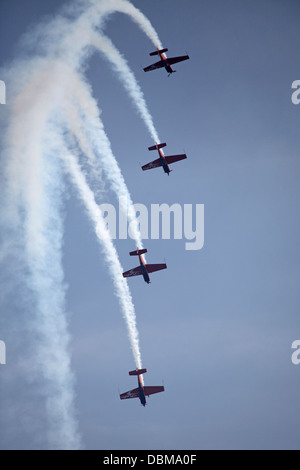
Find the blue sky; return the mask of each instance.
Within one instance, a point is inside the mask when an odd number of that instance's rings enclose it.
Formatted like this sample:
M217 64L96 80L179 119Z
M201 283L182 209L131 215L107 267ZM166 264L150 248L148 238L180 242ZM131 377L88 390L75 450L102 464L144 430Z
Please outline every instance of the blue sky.
M184 240L145 240L149 262L167 262L169 269L152 275L149 287L141 278L128 279L136 310L143 364L149 371L144 378L147 385L165 385L165 393L150 398L144 410L136 400L120 401L118 394L136 386L135 378L127 376L134 364L125 326L109 275L91 225L73 188L69 185L65 208L64 261L65 280L68 286L66 307L72 341L72 369L75 377L76 407L83 446L88 449L191 449L298 448L298 410L299 370L291 361L291 343L300 337L299 314L299 120L300 106L292 105L292 81L299 79L299 5L297 1L179 0L132 1L149 18L171 56L189 53L190 60L176 66L177 73L168 78L164 69L145 74L141 68L152 63L152 42L123 14L112 15L106 25L106 32L128 61L141 87L162 141L167 142L166 154L187 153L188 159L175 165L169 179L161 169L143 173L138 163L147 163L153 155L147 149L153 142L115 74L102 56L95 54L89 60L86 75L101 109L103 122L134 202L150 206L155 203L205 204L205 245L201 251L185 251ZM33 448L46 446L43 431L46 420L42 393L38 392L27 374L31 367L27 364L17 377L13 365L24 349L31 349L30 332L25 334L14 313L22 310L22 301L8 296L2 302L3 321L0 339L7 342L7 365L1 366L2 392L0 448ZM20 54L22 35L47 16L53 18L63 1L11 0L0 4L0 32L1 68ZM121 263L126 270L136 265L127 252L134 250L133 240L116 240ZM108 190L103 201L117 204L114 195ZM18 334L12 340L9 321ZM14 423L10 418L14 410L18 418ZM7 271L1 274L6 277L13 274Z

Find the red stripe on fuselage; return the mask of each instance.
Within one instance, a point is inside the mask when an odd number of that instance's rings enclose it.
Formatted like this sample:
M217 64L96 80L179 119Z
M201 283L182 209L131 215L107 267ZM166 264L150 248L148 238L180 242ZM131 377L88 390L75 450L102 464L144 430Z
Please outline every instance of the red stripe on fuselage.
M142 270L143 276L145 281L148 283L150 282L150 277L148 273L147 269L145 265L145 263L142 257L143 256L139 254L139 259ZM146 274L143 273L143 269L144 270ZM146 279L145 277L146 275Z
M143 265L145 268L145 263L143 259L142 260L142 255L139 254L139 258L141 266Z
M163 161L163 167L164 165L168 168L169 172L171 171L169 166L167 162L166 161L165 157L162 150L160 149L158 149L159 155L160 157Z
M169 67L169 72L172 71L173 73L173 69L172 67L169 63L167 57L165 57L164 53L159 53L161 60L165 62L164 67L168 70Z
M164 155L162 150L159 148L158 150L160 157L162 157L164 160Z

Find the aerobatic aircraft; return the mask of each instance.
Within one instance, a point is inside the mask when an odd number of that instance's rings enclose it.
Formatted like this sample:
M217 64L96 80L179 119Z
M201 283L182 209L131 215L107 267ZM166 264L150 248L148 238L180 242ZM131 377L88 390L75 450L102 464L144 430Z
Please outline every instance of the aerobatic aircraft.
M144 68L145 73L146 72L150 71L164 67L170 76L171 72L172 73L176 72L172 67L173 64L189 59L189 55L175 57L171 58L167 58L165 54L168 50L167 48L159 50L158 48L156 51L150 53L149 56L159 55L161 59L157 62L149 66Z
M164 390L164 386L144 386L141 377L141 375L147 372L147 369L137 369L129 372L129 375L137 375L138 377L138 388L136 388L127 392L120 394L120 398L121 400L133 398L139 398L142 405L145 407L146 403L146 396L149 396L153 394L163 392Z
M164 172L169 175L172 170L170 169L169 165L176 162L187 158L186 154L175 155L167 156L164 155L162 150L160 150L168 144L164 143L160 143L162 144L157 144L148 148L149 151L156 150L158 150L159 156L159 158L141 167L143 171L151 169L158 167L163 167Z
M132 256L139 256L140 266L134 268L130 270L123 273L123 277L125 278L130 277L141 275L144 277L145 282L149 284L150 282L150 278L149 273L150 273L168 268L166 264L145 264L144 259L143 261L142 254L147 253L147 249L139 249L137 250L129 253L131 257Z

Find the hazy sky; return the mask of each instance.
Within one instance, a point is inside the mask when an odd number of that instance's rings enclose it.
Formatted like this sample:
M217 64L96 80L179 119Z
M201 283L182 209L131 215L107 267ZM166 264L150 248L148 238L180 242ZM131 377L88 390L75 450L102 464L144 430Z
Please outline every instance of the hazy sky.
M156 60L148 55L154 46L129 18L118 13L110 17L104 30L128 61L140 85L162 141L167 143L165 154L187 153L187 160L175 164L169 178L159 169L142 173L139 163L145 164L157 155L147 149L154 143L109 63L97 52L90 57L85 73L102 113L102 120L134 202L144 204L150 210L152 204L205 204L205 245L200 251L186 251L185 240L145 240L148 263L167 262L168 269L151 276L152 283L147 286L139 276L128 280L136 310L143 365L149 372L143 377L147 385L165 385L165 392L150 398L144 409L137 400L120 401L119 394L136 386L136 379L127 373L135 367L126 329L108 272L91 225L73 187L66 178L63 266L67 288L66 309L72 349L71 365L75 380L75 406L83 448L90 449L298 449L300 368L291 363L291 343L300 337L299 304L299 187L300 107L291 103L292 82L300 79L298 56L300 45L299 27L300 5L297 0L134 0L133 4L145 14L155 28L169 56L189 54L190 60L174 66L178 72L169 77L163 69L144 74L142 69ZM4 287L1 303L0 339L7 343L7 365L0 365L0 449L47 448L47 419L42 384L37 388L31 365L22 360L33 347L34 340L22 322L22 310L28 300L18 295L18 281L12 291ZM0 4L0 71L4 70L12 60L23 55L22 37L41 21L53 19L65 2L61 0L2 0ZM133 240L116 240L116 245L124 270L136 266L136 260L127 254L135 248ZM16 266L3 265L1 279L13 283ZM115 197L108 189L102 200L118 206ZM5 245L5 234L1 238L1 254ZM1 104L0 112L5 119L6 108ZM7 83L7 103L9 107L9 83Z

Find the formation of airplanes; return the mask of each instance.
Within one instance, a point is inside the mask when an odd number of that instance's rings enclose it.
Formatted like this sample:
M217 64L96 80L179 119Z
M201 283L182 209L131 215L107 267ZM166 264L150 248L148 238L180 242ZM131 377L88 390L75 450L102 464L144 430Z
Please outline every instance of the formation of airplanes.
M134 398L139 398L141 405L145 407L146 403L146 397L164 391L164 386L145 386L142 379L142 375L147 372L147 369L137 369L129 372L129 376L137 376L138 380L138 387L121 394L120 395L120 399L122 400ZM150 284L150 273L162 270L167 268L167 264L146 264L143 258L143 254L147 253L147 249L138 249L128 254L131 256L138 256L140 265L127 271L122 274L124 278L139 276L143 276L144 280L147 284ZM152 169L162 167L165 173L169 176L171 170L169 165L187 158L187 154L165 156L162 150L167 144L165 143L156 143L155 145L148 148L149 151L158 151L159 158L148 163L142 166L143 171ZM161 59L159 61L149 66L144 68L145 72L163 68L168 72L168 76L176 71L171 67L176 63L189 59L189 55L168 58L165 53L169 50L165 48L166 49L158 49L155 51L150 53L150 56L158 55Z
M142 171L148 170L159 167L162 167L165 173L169 175L172 170L170 169L169 165L179 161L187 158L186 154L174 155L169 156L165 156L162 150L167 144L165 143L156 143L155 145L148 148L149 151L158 150L159 158L149 163L142 166ZM161 68L165 68L169 75L177 71L172 68L173 64L181 62L189 59L189 55L168 58L165 53L169 50L166 48L162 49L158 49L155 51L150 53L150 56L158 55L161 59L159 61L143 69L146 72L154 70Z

